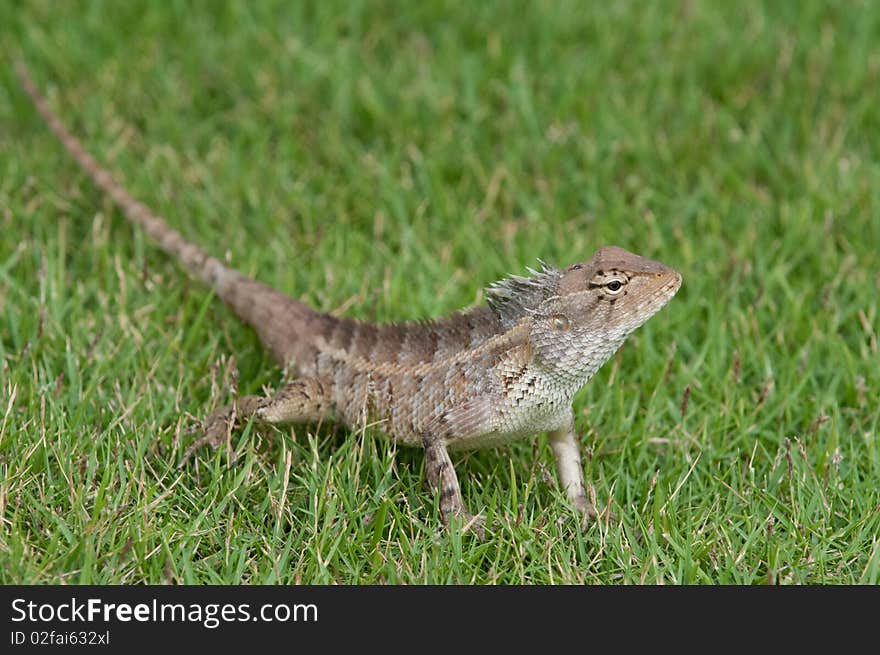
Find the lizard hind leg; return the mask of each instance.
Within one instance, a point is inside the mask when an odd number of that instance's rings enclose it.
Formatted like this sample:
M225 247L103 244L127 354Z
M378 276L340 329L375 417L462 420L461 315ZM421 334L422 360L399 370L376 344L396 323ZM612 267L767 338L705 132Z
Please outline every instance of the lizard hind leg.
M202 436L193 443L184 454L178 467L182 466L196 450L205 445L211 445L215 449L227 442L232 432L246 423L252 418L263 424L277 425L299 423L318 423L332 411L331 386L319 378L302 378L290 382L283 387L272 397L265 397L250 395L237 398L234 402L211 413L201 425Z

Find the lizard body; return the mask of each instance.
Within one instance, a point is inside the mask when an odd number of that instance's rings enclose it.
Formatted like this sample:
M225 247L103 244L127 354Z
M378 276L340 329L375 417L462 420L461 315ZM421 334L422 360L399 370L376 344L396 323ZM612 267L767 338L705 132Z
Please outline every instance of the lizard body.
M304 423L332 419L354 429L368 422L399 443L425 448L427 480L438 494L444 523L455 514L474 524L463 503L449 451L489 447L547 431L562 487L581 512L595 513L585 493L580 453L574 431L572 397L623 343L627 336L663 307L679 289L682 277L669 267L612 246L599 249L590 259L561 270L548 265L526 277L512 276L487 288L487 303L434 321L376 324L325 314L229 267L190 242L131 195L87 151L54 114L24 67L17 67L22 86L57 137L94 183L114 200L128 220L144 229L159 246L212 288L243 321L252 326L278 363L296 375L271 398L245 396L211 415L204 423L203 435L184 456L203 443L222 444L232 428L251 418L267 424Z

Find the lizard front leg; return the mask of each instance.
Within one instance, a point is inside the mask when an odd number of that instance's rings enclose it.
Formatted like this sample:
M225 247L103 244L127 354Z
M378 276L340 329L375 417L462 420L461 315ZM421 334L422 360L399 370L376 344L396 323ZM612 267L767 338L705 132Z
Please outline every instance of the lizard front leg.
M439 503L442 521L447 527L452 516L461 519L464 531L472 530L482 539L485 534L483 519L478 515L472 515L465 507L460 488L458 479L447 449L447 444L456 441L464 441L475 434L489 431L491 422L491 404L482 398L467 403L443 414L422 432L422 441L425 452L426 476L431 489L439 495Z
M568 498L577 509L588 517L593 519L597 514L595 508L589 501L586 493L580 451L575 432L572 419L567 427L548 433L549 442L554 455L557 473L560 484L565 491Z
M465 530L474 527L478 534L482 532L482 525L479 518L472 515L465 508L457 476L443 440L437 433L426 432L423 436L423 444L425 451L426 473L428 482L432 490L439 495L439 502L442 521L447 527L451 517L455 516L461 519Z
M316 423L326 417L332 408L332 402L329 384L318 378L301 378L288 383L272 397L264 397L249 395L238 398L231 404L213 412L204 422L202 426L203 435L185 452L179 466L183 465L196 450L204 445L210 445L216 448L225 443L232 431L245 423L252 417L263 423L274 425L293 423Z

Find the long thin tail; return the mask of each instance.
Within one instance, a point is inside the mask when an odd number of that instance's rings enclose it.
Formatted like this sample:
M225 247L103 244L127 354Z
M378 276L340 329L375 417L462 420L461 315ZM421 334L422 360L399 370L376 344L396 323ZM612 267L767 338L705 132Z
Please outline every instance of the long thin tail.
M89 154L78 139L74 137L49 107L24 64L20 63L15 68L23 87L38 111L67 150L94 182L100 188L114 200L128 219L145 230L166 253L179 260L196 276L213 286L219 279L233 271L195 245L185 240L181 234L169 226L165 219L152 213L145 205L133 198L117 180Z
M220 298L229 305L238 316L255 328L264 343L273 353L279 362L285 366L294 355L298 360L309 347L295 336L310 333L309 324L320 318L327 320L306 305L283 294L226 266L194 244L188 241L161 217L151 212L148 207L131 196L126 190L84 147L71 133L49 107L25 65L19 61L15 68L23 88L58 139L96 185L112 198L129 221L140 227L167 253L182 263L194 275L213 287Z

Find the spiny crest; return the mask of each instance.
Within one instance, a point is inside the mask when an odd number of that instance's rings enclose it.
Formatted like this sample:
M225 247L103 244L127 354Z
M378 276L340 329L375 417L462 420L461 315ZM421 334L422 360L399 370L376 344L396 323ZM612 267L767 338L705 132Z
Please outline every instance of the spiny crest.
M555 294L557 285L561 272L555 268L538 259L541 266L541 272L527 267L531 277L512 275L489 286L486 291L488 305L498 313L504 326L508 328L515 324L524 316L535 312L545 299Z

